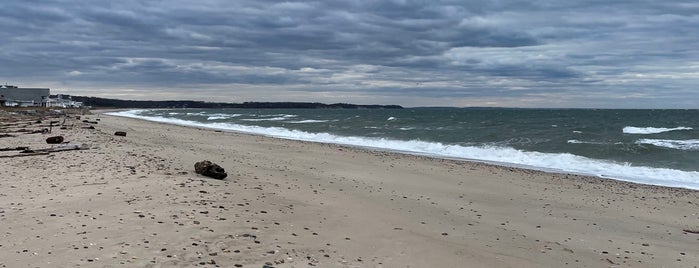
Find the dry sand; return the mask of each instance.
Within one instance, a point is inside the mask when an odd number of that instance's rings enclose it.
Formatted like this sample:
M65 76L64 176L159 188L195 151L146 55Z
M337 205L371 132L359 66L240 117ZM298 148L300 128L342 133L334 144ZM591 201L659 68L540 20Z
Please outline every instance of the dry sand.
M654 267L697 267L699 260L699 227L699 195L697 191L640 185L574 175L554 174L468 162L436 159L361 149L191 128L102 115L90 115L90 120L100 119L93 129L83 129L80 120L67 120L72 127L54 130L51 135L62 135L72 143L90 144L91 149L0 159L0 267L190 267L194 266L223 267ZM50 148L43 140L50 135L10 133L17 136L0 138L0 148L23 146ZM194 162L211 160L227 170L230 176L221 182L194 174ZM127 131L127 137L113 136L114 131ZM17 155L17 151L4 151L0 156ZM15 128L4 126L0 134Z

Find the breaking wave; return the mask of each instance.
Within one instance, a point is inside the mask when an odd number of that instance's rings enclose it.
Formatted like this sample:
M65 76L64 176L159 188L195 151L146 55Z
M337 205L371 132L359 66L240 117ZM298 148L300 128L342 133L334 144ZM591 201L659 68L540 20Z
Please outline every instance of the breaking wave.
M636 144L648 144L660 147L690 151L699 151L699 139L685 140L678 140L656 139L641 139L637 141L636 140Z
M673 131L682 130L691 130L694 128L688 127L683 127L683 126L672 128L666 128L644 127L638 127L628 126L623 128L623 133L630 134L655 134Z
M320 123L329 122L329 120L300 120L298 121L290 121L285 123L289 123L298 124L313 123Z
M287 120L288 117L274 117L270 118L262 118L254 119L256 118L250 119L239 119L242 121L258 122L261 121L280 121Z

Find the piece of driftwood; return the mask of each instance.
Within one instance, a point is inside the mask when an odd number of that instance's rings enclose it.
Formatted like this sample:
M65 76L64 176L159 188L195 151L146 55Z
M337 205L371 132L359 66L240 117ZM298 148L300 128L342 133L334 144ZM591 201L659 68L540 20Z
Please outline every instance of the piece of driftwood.
M62 151L79 150L85 150L89 149L89 146L84 144L64 144L59 146L47 148L39 149L28 149L21 152L22 153L47 152L58 152Z
M40 134L49 133L49 129L45 128L43 129L39 130L35 130L28 133L30 134Z
M0 151L21 151L26 150L30 147L8 147L4 148L0 148Z
M48 152L33 152L31 153L23 153L12 155L4 155L0 156L0 158L11 158L28 156L45 155L51 154Z

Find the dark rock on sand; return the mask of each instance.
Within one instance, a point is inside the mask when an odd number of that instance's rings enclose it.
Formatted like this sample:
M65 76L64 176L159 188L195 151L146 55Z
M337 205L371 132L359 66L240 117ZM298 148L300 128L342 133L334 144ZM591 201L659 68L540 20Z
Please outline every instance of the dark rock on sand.
M46 139L46 143L51 144L59 144L63 142L64 141L64 137L62 136L54 136Z
M227 174L223 168L218 165L206 160L205 161L197 162L195 165L195 172L202 175L216 179L223 179L227 177Z
M114 133L114 135L119 136L126 136L126 132L122 131L118 131Z

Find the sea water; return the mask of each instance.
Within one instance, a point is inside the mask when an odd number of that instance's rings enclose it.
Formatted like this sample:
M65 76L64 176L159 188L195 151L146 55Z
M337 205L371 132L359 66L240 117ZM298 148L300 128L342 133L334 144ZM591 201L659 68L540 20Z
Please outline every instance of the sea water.
M584 109L507 109L411 108L378 110L310 109L169 109L121 111L109 114L166 123L256 134L280 138L347 145L443 158L471 160L549 171L582 174L647 184L699 189L699 110L606 110Z

